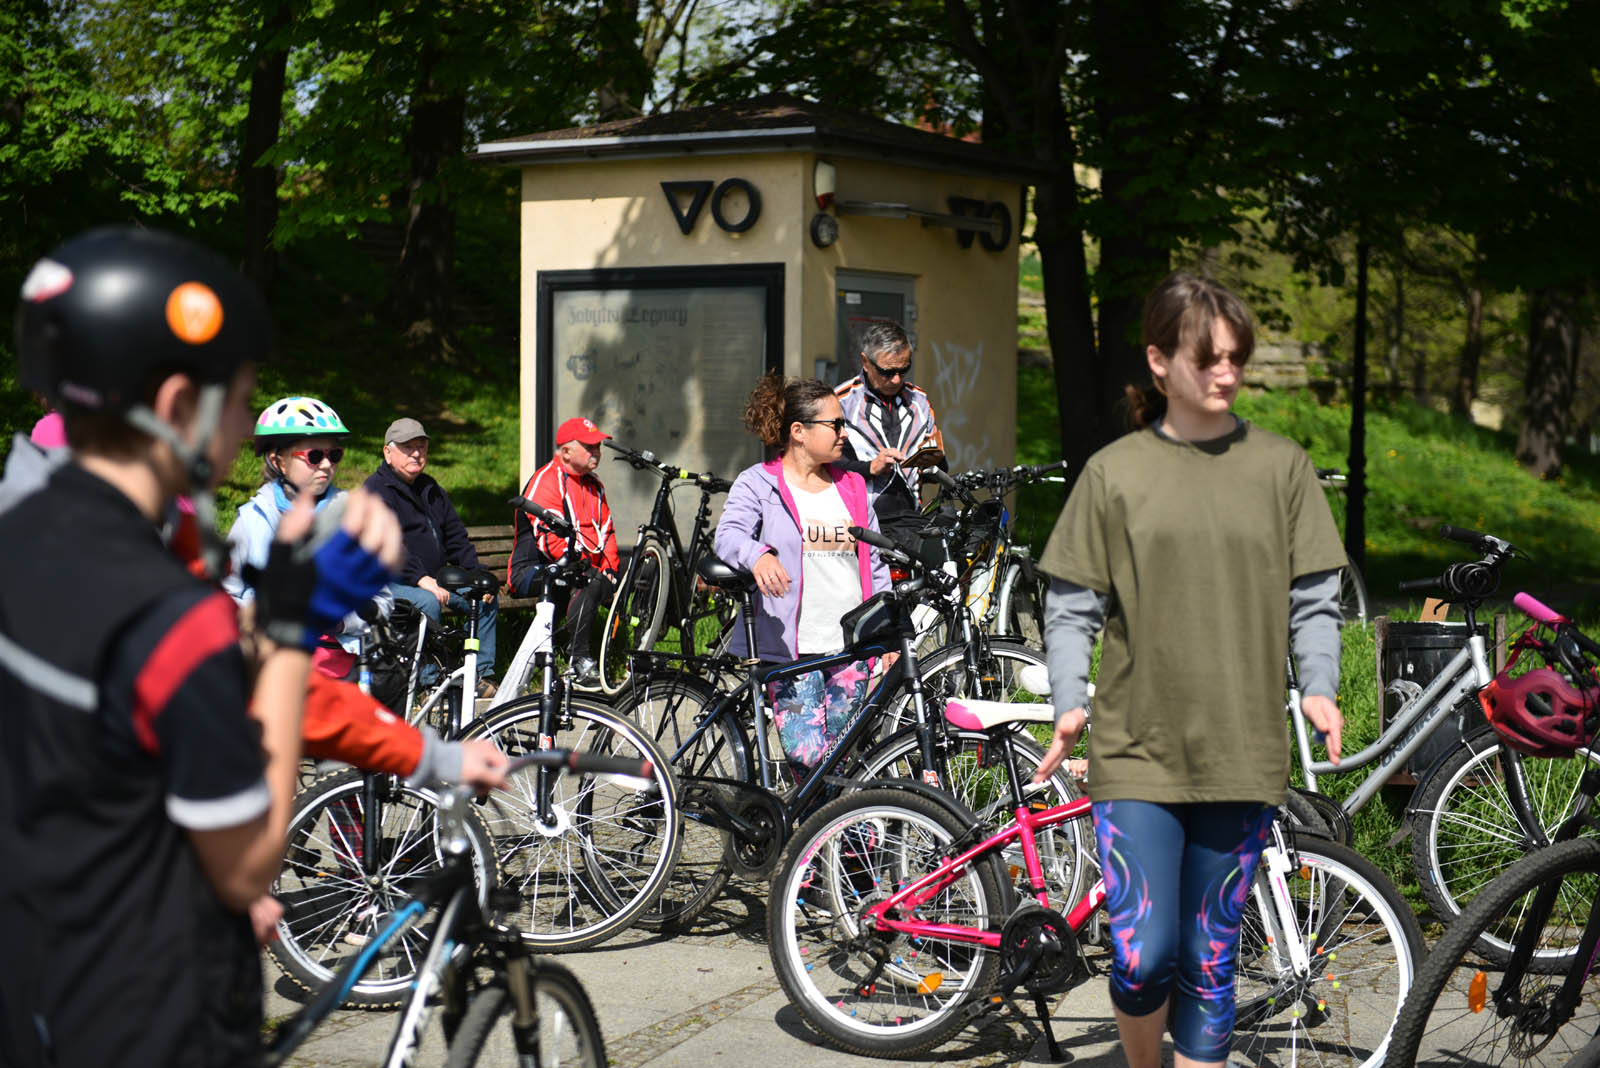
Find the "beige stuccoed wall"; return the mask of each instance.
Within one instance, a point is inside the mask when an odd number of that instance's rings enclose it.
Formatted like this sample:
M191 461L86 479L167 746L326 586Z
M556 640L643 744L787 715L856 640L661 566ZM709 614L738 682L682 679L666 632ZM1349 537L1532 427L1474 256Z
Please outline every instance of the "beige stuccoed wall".
M807 244L805 206L811 194L801 190L802 158L797 154L614 160L524 167L522 176L521 481L531 477L539 450L535 430L538 322L537 287L539 271L768 263L785 264L784 359L786 370L800 366L801 338L794 325L801 318L800 255ZM741 234L727 233L713 221L709 197L690 234L684 236L659 184L664 181L721 181L734 176L750 181L762 198L757 223ZM724 210L733 221L745 217L743 199L730 196ZM740 404L752 383L744 383L728 401Z
M919 219L890 219L840 214L840 239L828 249L817 249L808 239L804 246L804 351L813 358L831 354L834 348L835 271L843 269L915 276L917 310L913 381L929 393L943 434L952 469L1009 464L1015 457L1018 241L1016 221L1006 249L990 253L976 238L969 249L959 247L954 229L938 226L924 227ZM947 212L950 195L1006 203L1015 221L1020 215L1018 183L845 158L826 157L836 168L836 195L839 200L898 203L925 210ZM859 372L858 362L842 374Z
M537 285L539 271L758 263L784 263L784 364L788 374L813 374L814 359L834 355L835 271L840 268L913 276L916 283L918 349L913 380L930 392L954 468L1009 463L1015 455L1016 300L1019 188L1016 183L833 156L839 199L896 202L943 213L949 195L1004 201L1013 215L1013 234L1004 252L989 252L977 241L961 250L952 229L922 226L920 220L840 216L840 238L833 247L818 250L809 239L815 154L799 153L672 157L528 166L522 173L521 468L524 482L536 463ZM708 201L689 236L683 235L660 187L661 181L721 180L742 177L758 189L763 205L757 224L742 234L728 234L713 222ZM729 198L727 214L742 218L744 206ZM743 385L728 401L743 403Z

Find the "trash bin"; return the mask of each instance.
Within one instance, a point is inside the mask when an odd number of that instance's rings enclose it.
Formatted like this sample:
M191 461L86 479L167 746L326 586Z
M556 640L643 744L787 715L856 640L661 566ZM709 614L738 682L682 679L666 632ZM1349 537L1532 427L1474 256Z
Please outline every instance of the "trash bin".
M1384 634L1381 667L1383 726L1387 727L1404 702L1404 696L1390 691L1389 683L1402 678L1425 689L1469 641L1465 622L1389 622ZM1441 757L1455 747L1463 737L1487 725L1474 693L1463 699L1461 704L1429 737L1407 762L1406 769L1414 778L1420 777ZM1460 714L1464 709L1466 713L1464 721Z

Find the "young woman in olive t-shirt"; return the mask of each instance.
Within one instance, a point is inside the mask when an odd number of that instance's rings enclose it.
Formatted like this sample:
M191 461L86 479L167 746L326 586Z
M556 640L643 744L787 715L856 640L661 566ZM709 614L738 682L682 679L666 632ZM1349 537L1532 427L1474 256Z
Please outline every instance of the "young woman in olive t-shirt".
M1231 412L1254 341L1250 314L1236 296L1210 280L1179 272L1162 283L1146 302L1143 336L1154 389L1129 392L1137 430L1094 455L1075 485L1039 565L1053 578L1046 606L1046 641L1058 727L1038 776L1052 774L1082 730L1092 639L1105 628L1087 776L1113 934L1112 1001L1130 1068L1157 1068L1169 1011L1178 1066L1222 1064L1228 1056L1234 1017L1233 980L1241 913L1288 774L1288 739L1283 719L1284 659L1292 641L1305 693L1303 708L1337 761L1342 720L1334 701L1338 675L1337 571L1344 552L1309 459L1298 445L1245 423Z

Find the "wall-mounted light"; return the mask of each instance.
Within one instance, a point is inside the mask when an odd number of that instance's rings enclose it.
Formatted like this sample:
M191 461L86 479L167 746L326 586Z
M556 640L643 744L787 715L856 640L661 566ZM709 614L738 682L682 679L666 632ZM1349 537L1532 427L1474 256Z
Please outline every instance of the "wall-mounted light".
M835 243L839 235L839 226L838 221L834 216L824 212L820 212L813 216L810 225L810 238L818 248L827 248Z
M815 162L813 180L815 198L819 209L826 211L833 205L836 186L836 171L833 163L823 160L819 160Z

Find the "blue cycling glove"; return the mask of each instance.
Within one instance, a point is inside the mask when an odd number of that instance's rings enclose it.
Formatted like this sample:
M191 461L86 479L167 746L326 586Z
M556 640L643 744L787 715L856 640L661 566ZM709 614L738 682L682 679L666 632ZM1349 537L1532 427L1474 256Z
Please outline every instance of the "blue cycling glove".
M308 608L307 623L318 633L334 632L347 614L359 609L388 584L390 574L377 557L342 529L337 529L313 554L317 578Z

